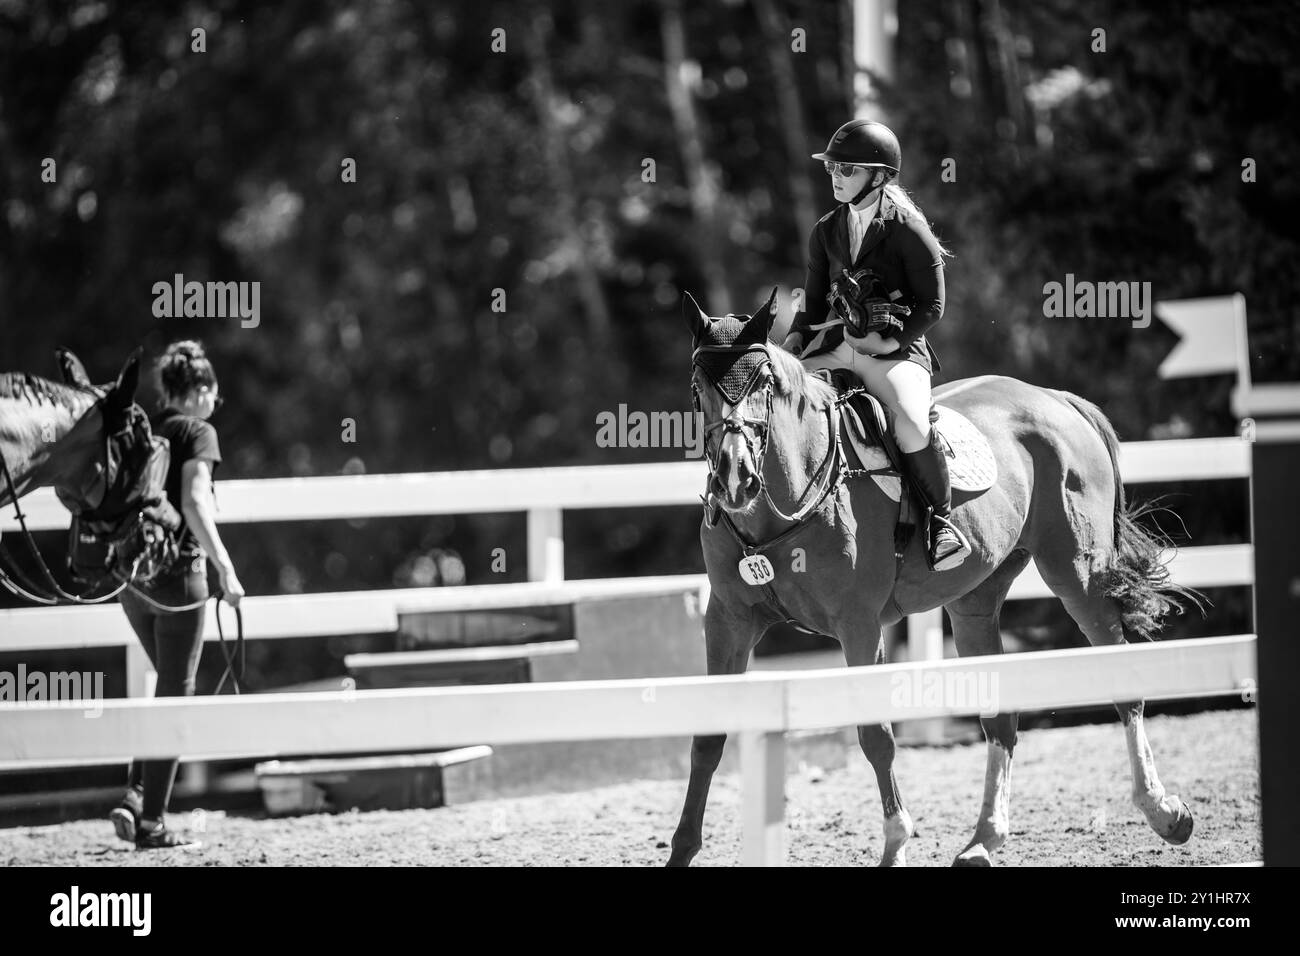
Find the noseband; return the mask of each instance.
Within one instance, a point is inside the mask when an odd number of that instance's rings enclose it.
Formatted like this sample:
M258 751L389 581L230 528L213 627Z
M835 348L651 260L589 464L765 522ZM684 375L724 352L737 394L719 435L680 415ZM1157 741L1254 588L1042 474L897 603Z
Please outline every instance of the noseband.
M753 370L731 414L719 420L705 425L706 449L710 483L716 478L722 450L722 441L728 433L740 435L755 463L757 480L761 491L765 490L763 462L768 443L772 405L772 383L770 379L763 387L766 413L761 419L740 414L754 395L752 386L764 370L771 370L771 360L765 344L752 344L744 347L726 346L701 346L695 349L692 359L693 368L703 368L700 358L703 353L725 353L741 355L751 352L760 352L764 358ZM716 456L710 455L707 449L707 437L718 429L722 431ZM692 381L692 403L696 412L702 412L699 387ZM711 383L725 400L729 397L716 382Z
M786 514L772 499L768 491L764 474L764 458L768 445L772 407L773 382L770 378L764 386L766 413L762 419L738 414L754 395L753 386L763 371L771 369L771 358L766 344L751 344L746 346L700 346L695 349L692 360L693 367L701 367L701 353L729 353L738 355L750 352L762 352L763 359L750 373L731 415L705 426L705 435L721 429L724 435L734 433L741 435L754 459L759 490L774 515L783 520L793 522L792 526L767 541L756 543L747 541L724 511L723 516L728 528L748 554L754 554L796 533L805 525L805 521L832 493L842 479L844 456L839 433L838 404L834 402L827 405L828 451L812 477L808 487L796 502L794 514ZM709 466L709 485L715 480L721 453L721 440L716 458L706 455ZM692 401L696 412L702 411L698 386L692 381ZM706 376L724 399L730 398L706 370ZM811 494L821 484L820 493Z

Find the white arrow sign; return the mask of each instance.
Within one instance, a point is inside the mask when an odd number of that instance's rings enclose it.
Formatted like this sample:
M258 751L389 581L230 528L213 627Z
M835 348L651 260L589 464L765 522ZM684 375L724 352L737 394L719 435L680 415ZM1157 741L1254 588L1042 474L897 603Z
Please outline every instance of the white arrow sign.
M1239 292L1231 296L1159 302L1155 306L1155 314L1180 336L1181 340L1160 366L1158 372L1161 379L1238 372L1240 385L1247 385L1250 380L1246 339L1245 299Z

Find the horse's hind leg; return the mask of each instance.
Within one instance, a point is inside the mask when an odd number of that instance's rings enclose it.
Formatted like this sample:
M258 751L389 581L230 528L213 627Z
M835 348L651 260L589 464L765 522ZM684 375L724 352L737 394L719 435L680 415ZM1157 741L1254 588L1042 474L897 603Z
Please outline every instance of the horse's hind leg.
M991 854L1002 846L1009 835L1010 780L1013 755L1017 737L1018 713L999 713L993 716L981 718L981 726L987 742L986 776L984 794L973 837L954 860L953 866L991 866ZM1003 650L999 622L1000 609L1014 579L1028 563L1029 552L1015 551L975 590L947 606L958 654L963 657L1001 654Z
M1127 644L1120 603L1102 593L1099 572L1085 555L1076 556L1056 551L1034 556L1042 578L1062 602L1091 644L1095 646ZM1124 725L1132 775L1132 800L1158 835L1172 844L1180 845L1190 838L1193 828L1193 817L1183 800L1176 795L1167 794L1159 778L1143 723L1144 700L1116 702L1115 706Z
M1143 722L1144 701L1138 701L1115 704L1124 724L1133 784L1132 798L1157 834L1171 844L1180 845L1190 840L1194 825L1193 816L1183 800L1176 795L1167 794L1158 776L1151 748L1146 735Z
M879 867L906 866L905 845L914 833L913 821L902 803L893 770L896 747L891 724L858 725L857 731L859 744L875 773L881 799L883 816L884 844ZM867 639L861 643L844 642L846 662L850 667L884 662L883 636L878 626L873 630L867 627L864 633L877 635L874 648Z

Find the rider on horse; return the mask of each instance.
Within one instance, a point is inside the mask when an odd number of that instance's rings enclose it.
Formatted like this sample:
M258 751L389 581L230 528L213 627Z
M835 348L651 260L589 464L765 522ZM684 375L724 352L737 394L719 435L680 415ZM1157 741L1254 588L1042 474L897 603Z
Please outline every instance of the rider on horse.
M930 562L935 571L958 567L970 553L970 544L950 519L951 489L946 459L931 426L931 373L941 367L924 334L942 317L944 302L943 256L947 253L931 231L923 214L902 188L893 182L901 168L901 147L893 132L879 123L856 119L837 129L825 151L811 158L823 160L840 205L817 222L810 238L803 312L798 312L783 347L799 357L807 370L846 369L858 374L866 388L892 411L895 435L914 486L931 510Z

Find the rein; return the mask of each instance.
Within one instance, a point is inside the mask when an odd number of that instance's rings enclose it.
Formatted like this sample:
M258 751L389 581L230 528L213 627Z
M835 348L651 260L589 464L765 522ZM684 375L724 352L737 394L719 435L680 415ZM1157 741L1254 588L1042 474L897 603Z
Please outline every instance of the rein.
M154 599L127 579L122 583L138 598L155 609L164 613L179 613L197 609L205 605L209 599L215 599L214 612L218 633L219 643L226 666L213 694L217 695L221 693L227 677L231 677L233 690L236 695L241 694L240 680L244 678L246 669L246 652L244 626L241 607L235 606L236 632L233 655L227 648L220 610L224 594L220 589L210 597L182 606L170 606L162 604ZM235 675L234 670L236 658L239 662L239 674Z
M771 497L764 475L772 406L772 383L768 382L763 389L766 393L766 416L761 419L744 416L736 417L730 416L705 426L706 435L721 428L724 435L733 432L741 435L756 463L760 491L769 509L777 518L793 523L790 527L763 541L749 542L724 510L722 514L726 527L741 546L747 556L759 553L793 536L807 526L807 518L819 509L842 481L845 461L838 423L838 402L833 402L826 407L828 435L827 453L811 478L808 486L795 502L794 514L786 514ZM701 352L743 353L753 351L761 351L770 367L770 357L765 344L753 344L742 348L719 346L702 346L696 349L693 358L693 366ZM716 474L718 462L714 457L706 456L709 466L710 484ZM754 393L748 389L736 406L741 407ZM757 432L758 449L746 429L751 426ZM698 411L700 402L697 388L692 384L693 399ZM810 497L820 483L822 489L814 496Z
M156 601L133 583L144 554L137 557L129 575L123 576L115 571L101 579L81 595L70 594L60 586L39 551L20 505L12 475L4 455L0 451L0 474L13 497L14 511L28 549L33 556L48 589L46 594L39 593L42 589L14 566L11 573L0 563L0 584L16 596L43 606L98 605L117 597L129 588L133 594L162 613L181 613L198 609L207 603L207 598L184 605L170 606ZM246 654L242 609L235 607L236 633L233 657L227 649L220 609L222 595L219 590L214 596L217 601L215 612L220 646L226 666L214 694L220 694L227 678L231 678L235 694L240 694L240 680L245 676ZM111 577L119 581L117 587L102 595L87 597ZM8 555L7 548L0 542L0 555ZM239 659L239 674L235 675L235 660Z
M45 594L36 593L42 590L15 567L11 574L0 564L0 584L15 595L44 606L60 606L68 604L93 605L105 602L119 595L126 586L125 582L109 593L94 597L86 597L99 586L94 586L83 595L75 595L67 592L58 584L36 546L34 538L28 527L16 493L16 486L4 455L0 452L0 471L5 481L5 485L14 496L13 501L14 511L28 549L33 556L49 591ZM0 543L0 554L7 554L7 548Z
M845 474L843 454L836 413L836 405L828 405L826 412L829 440L827 453L800 499L804 501L823 479L824 485L816 496L807 502L792 515L787 515L773 502L760 473L760 482L763 496L770 510L779 518L793 523L790 527L767 539L757 543L748 541L735 525L730 516L723 510L722 515L726 526L747 555L757 554L774 546L793 536L808 526L807 518L821 507L838 486Z

